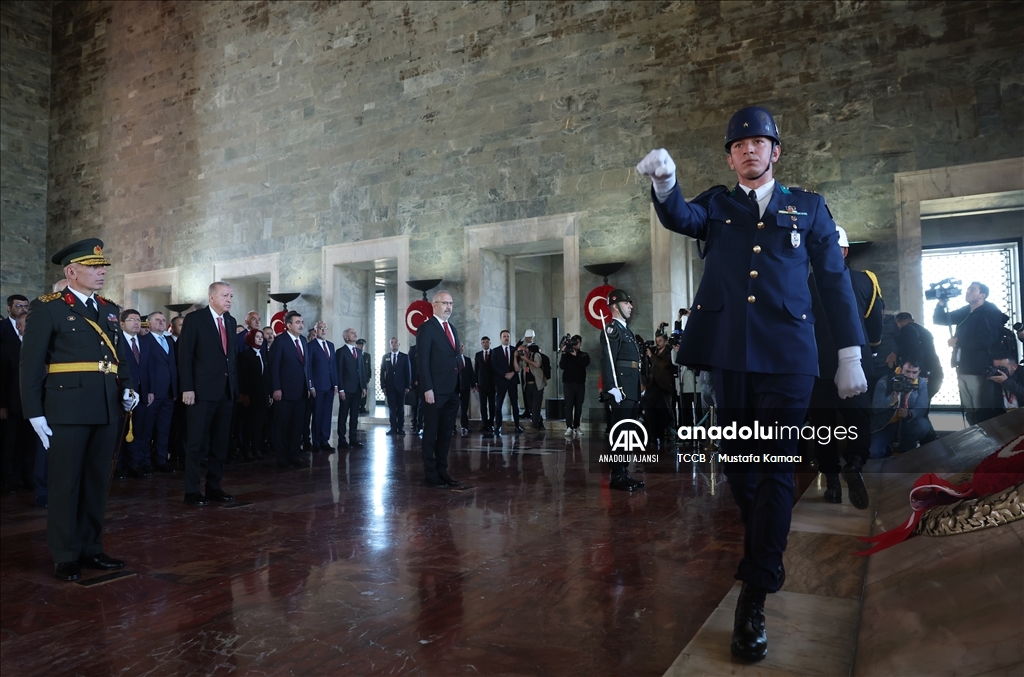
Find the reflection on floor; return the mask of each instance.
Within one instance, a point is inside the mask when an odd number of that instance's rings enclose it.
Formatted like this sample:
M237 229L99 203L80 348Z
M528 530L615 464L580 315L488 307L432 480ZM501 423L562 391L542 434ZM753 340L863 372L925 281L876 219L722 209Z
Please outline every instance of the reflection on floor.
M969 470L1024 430L1024 411L1020 410L954 434L913 452L882 461L872 461L865 475L873 504L864 512L849 506L844 486L844 504L825 504L821 479L809 488L795 506L785 563L788 576L783 590L767 599L766 614L770 648L768 658L754 666L734 662L728 648L739 585L735 586L665 674L672 677L687 675L855 675L859 676L1024 675L1024 626L1020 623L1024 601L1024 520L993 529L943 538L916 537L866 559L848 554L866 547L855 537L895 528L910 516L908 494L915 480L926 471L945 476Z
M3 497L0 527L0 671L5 675L427 675L661 675L730 590L741 547L732 498L720 474L646 475L647 490L635 496L609 491L603 477L585 472L584 443L566 443L560 434L458 438L451 459L451 475L476 487L463 493L423 487L418 438L390 438L380 426L367 433L367 448L339 454L316 453L308 471L278 471L271 460L229 466L224 487L246 506L193 508L182 505L183 475L114 483L107 513L105 548L111 555L126 559L137 576L89 588L54 580L45 538L45 512L30 506L30 493Z

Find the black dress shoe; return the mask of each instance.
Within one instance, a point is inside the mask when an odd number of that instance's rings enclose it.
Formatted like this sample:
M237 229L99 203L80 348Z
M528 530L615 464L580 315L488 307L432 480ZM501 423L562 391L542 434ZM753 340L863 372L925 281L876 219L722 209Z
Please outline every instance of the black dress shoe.
M302 460L297 459L289 461L288 465L293 468L309 468L311 464Z
M869 498L860 469L855 467L850 464L846 464L842 470L842 477L847 483L850 501L853 506L858 509L863 510L867 508L869 504Z
M346 442L342 440L338 442L337 448L340 449L346 449L350 448L350 445Z
M742 660L749 661L759 661L766 657L768 649L764 612L764 606L766 595L766 590L747 584L743 583L737 604L734 620L734 629L731 645L731 653Z
M100 570L115 570L124 568L126 562L112 558L102 552L98 554L90 556L81 556L78 563L81 567Z
M385 434L388 436L393 436L397 434L398 433L394 430L388 430Z
M128 471L123 469L116 472L114 478L120 480L124 480L128 479Z
M235 500L233 496L225 492L221 489L207 489L206 497L209 502L209 500L221 502L230 502Z
M842 502L842 487L839 475L830 473L826 475L826 487L823 498L827 503L838 504Z
M526 432L522 426L518 425L516 425L515 428L515 432L520 433Z
M60 580L65 581L74 581L80 579L81 571L79 564L76 562L64 562L55 564L55 577Z
M143 467L138 469L139 475L144 478L152 477L153 473L152 468L148 466Z
M356 441L355 442L351 442L349 446L352 448L363 448L364 444L360 442Z
M644 487L643 483L630 477L628 473L616 473L611 476L609 484L610 488L617 490L632 492Z
M461 486L460 482L456 481L447 474L442 474L444 475L439 475L440 482L445 485L449 487L457 487Z
M406 434L406 432L403 428L401 431L400 429L397 433L398 436L405 436Z
M424 482L425 486L432 488L448 488L448 484L438 479L427 478Z
M158 473L165 474L173 473L174 471L170 465L165 463L165 464L158 465L153 468L154 472Z
M329 453L334 451L334 448L328 444L325 444L320 446L319 450L323 452L327 452Z
M184 497L183 502L189 505L196 506L206 506L210 503L202 493L187 493Z

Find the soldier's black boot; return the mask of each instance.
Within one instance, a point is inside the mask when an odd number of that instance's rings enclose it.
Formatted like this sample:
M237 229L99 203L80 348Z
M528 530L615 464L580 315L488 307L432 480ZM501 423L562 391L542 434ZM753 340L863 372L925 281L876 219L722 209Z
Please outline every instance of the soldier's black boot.
M869 504L869 498L861 471L860 467L848 462L842 469L842 476L848 486L850 502L855 508L863 510L867 508Z
M618 490L633 492L643 487L644 483L634 479L629 476L628 472L623 471L616 473L612 473L609 484L610 488Z
M839 474L825 473L826 481L826 488L824 494L824 501L835 504L841 503L842 499L842 487Z
M767 591L747 583L743 583L737 604L734 620L734 629L731 645L731 653L742 660L749 661L759 661L766 657L768 648L765 624L764 607Z

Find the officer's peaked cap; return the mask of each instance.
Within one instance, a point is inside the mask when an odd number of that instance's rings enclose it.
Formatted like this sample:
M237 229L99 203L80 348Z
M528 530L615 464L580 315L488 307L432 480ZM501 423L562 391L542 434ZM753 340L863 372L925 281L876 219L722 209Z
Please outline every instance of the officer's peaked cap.
M630 296L625 290L619 289L614 289L609 293L607 301L609 305L621 302L628 302L632 303L632 300Z
M772 115L767 109L757 106L741 108L733 115L728 124L725 140L725 151L729 152L732 144L739 139L757 136L762 136L773 139L777 144L781 144L780 136L777 125Z
M51 256L51 262L62 267L73 263L77 263L88 266L107 266L111 265L103 253L103 241L97 238L88 238L67 246Z

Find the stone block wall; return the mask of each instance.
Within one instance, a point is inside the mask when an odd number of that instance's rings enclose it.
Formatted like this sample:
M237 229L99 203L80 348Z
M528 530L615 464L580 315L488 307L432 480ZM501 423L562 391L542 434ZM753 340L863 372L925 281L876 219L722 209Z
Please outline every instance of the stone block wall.
M48 138L50 99L50 59L51 3L47 1L12 0L0 3L0 126L0 298L19 292L30 298L51 290L44 289L45 265Z
M733 183L720 142L728 116L742 105L761 103L776 112L784 139L778 179L821 192L852 238L875 241L864 264L879 273L886 297L898 297L893 173L1020 156L1024 147L1024 6L1021 2L391 2L121 2L73 0L54 3L48 247L94 234L104 238L115 261L110 290L116 297L119 274L181 266L179 299L201 301L214 262L281 252L281 289L320 298L320 246L407 233L413 278L441 277L454 290L465 279L464 227L570 212L580 213L580 265L621 259L632 264L612 280L638 297L637 324L651 329L657 322L643 293L652 280L649 193L632 168L650 148L667 147L677 161L681 187L689 197L715 183ZM582 273L583 294L600 281Z

